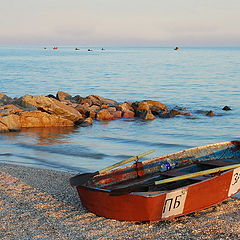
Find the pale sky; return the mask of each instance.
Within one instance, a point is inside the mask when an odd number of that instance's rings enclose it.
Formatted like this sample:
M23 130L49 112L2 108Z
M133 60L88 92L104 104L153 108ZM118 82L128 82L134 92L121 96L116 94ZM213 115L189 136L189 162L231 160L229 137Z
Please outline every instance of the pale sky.
M240 46L240 0L0 0L0 45L48 45L101 46L203 46Z

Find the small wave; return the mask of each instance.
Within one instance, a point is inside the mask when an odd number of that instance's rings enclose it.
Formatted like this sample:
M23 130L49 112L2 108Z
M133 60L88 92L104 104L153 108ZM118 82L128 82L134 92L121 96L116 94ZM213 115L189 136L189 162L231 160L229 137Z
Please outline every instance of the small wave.
M191 147L191 146L184 144L175 144L159 142L152 142L140 140L134 139L123 138L107 137L98 137L94 136L95 140L97 138L102 140L113 141L121 143L126 143L126 144L130 143L136 145L150 146L163 147L169 147L173 148L180 147Z
M103 159L103 158L108 156L108 155L101 153L94 152L92 149L86 147L73 145L54 145L56 146L49 145L51 146L45 145L37 145L21 143L18 143L19 146L24 148L33 149L39 151L46 152L63 155L74 156L78 156L86 158L97 159Z
M10 153L4 153L0 154L0 156L12 156L14 154Z

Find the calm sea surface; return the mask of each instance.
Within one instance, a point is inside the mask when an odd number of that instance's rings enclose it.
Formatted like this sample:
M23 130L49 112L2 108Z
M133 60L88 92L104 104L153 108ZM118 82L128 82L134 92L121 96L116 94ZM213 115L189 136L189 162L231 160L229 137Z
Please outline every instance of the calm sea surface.
M39 129L30 129L17 133L0 134L0 162L77 172L99 170L114 163L152 149L156 150L152 157L181 150L186 148L229 140L240 139L240 48L184 48L179 51L175 51L171 48L106 48L105 52L98 48L93 48L93 52L88 52L86 47L75 52L75 47L60 47L57 51L50 48L45 50L40 47L23 48L17 47L0 47L0 91L11 97L19 97L25 94L40 95L55 94L59 90L65 91L74 96L78 94L84 97L93 94L116 100L120 102L149 99L161 101L171 108L175 106L186 107L188 112L192 113L194 117L179 116L169 119L158 119L151 121L132 120L128 119L115 120L105 123L96 121L93 126L85 128ZM205 116L202 111L213 111L219 116L211 117ZM223 111L222 108L227 104L233 111Z

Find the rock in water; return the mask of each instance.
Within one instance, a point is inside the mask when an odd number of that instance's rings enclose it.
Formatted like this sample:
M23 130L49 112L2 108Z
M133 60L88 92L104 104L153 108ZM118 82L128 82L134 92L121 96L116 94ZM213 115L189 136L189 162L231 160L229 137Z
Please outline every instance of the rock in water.
M214 112L212 111L208 111L206 114L206 116L216 116Z
M83 118L82 116L77 110L70 106L66 105L55 99L46 97L42 95L40 96L24 95L26 96L22 97L21 101L34 106L39 110L46 112L50 114L53 114L72 121L74 122L79 120Z
M20 118L19 116L14 114L10 114L10 115L0 117L0 132L18 131L20 131L21 127L20 122Z
M222 110L227 111L233 110L228 106L224 106L222 109Z
M20 121L21 127L27 127L25 128L34 127L63 127L74 126L74 125L73 121L66 119L62 118L62 117L51 114L45 113L47 112L35 111L28 111L20 113Z

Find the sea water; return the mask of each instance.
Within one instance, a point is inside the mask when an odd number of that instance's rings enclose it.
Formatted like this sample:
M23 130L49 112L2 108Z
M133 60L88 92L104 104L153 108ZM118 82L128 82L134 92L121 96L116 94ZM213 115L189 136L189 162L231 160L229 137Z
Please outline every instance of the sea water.
M130 101L138 101L148 99L159 101L167 105L170 109L176 106L186 108L185 112L190 112L193 116L178 116L168 119L158 118L152 121L145 121L137 119L122 119L105 122L95 121L92 127L80 128L38 128L26 129L20 132L15 132L0 134L0 162L45 168L76 172L99 170L114 163L153 149L157 150L151 157L159 156L192 147L219 142L240 139L240 98L239 94L240 74L240 48L200 47L187 47L175 52L172 47L105 47L105 51L98 47L92 48L94 51L87 51L87 47L80 47L77 52L74 47L61 47L57 50L47 47L0 47L0 92L4 93L11 97L20 97L26 94L39 95L56 94L59 90L67 92L73 96L78 94L84 97L93 94L113 99L119 102ZM204 112L212 110L217 115L213 117L206 116ZM233 109L229 111L221 110L226 105Z

